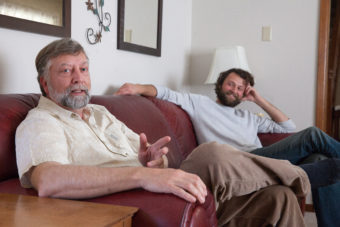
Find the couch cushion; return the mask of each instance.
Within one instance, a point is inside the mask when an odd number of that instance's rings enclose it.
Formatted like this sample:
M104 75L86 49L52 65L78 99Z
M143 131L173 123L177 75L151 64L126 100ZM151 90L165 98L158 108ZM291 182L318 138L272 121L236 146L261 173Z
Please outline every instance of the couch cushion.
M8 180L2 181L0 181L0 193L16 194L27 195L37 196L38 195L36 190L32 188L22 188L20 182L18 178L13 178Z

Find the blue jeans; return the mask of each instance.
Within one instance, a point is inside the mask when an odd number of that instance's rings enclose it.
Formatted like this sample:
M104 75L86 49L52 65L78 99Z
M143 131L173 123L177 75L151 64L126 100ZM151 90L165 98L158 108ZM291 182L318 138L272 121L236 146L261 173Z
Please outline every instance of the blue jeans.
M301 160L314 153L320 153L332 158L340 158L340 143L316 127L310 127L269 146L254 150L250 153L272 158L289 160L293 164L298 164ZM340 196L340 183L329 185L329 186L317 188L312 190L313 200L319 227L333 226L337 226L340 219L339 204L334 202L335 200L339 200Z

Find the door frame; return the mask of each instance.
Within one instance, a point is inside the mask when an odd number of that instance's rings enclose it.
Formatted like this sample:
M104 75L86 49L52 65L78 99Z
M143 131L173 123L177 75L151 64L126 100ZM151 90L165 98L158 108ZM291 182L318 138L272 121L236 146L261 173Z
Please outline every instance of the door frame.
M320 8L319 31L318 54L317 84L316 101L316 114L315 125L322 130L329 133L329 129L327 129L328 116L329 116L327 112L328 108L327 103L328 79L328 62L329 42L330 24L331 4L331 0L320 0Z

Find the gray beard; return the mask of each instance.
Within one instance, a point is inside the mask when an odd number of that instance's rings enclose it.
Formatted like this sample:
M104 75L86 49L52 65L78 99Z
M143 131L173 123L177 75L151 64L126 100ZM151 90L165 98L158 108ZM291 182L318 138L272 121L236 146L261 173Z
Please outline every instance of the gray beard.
M85 107L89 102L90 98L90 94L86 86L80 85L76 85L68 87L64 93L57 93L51 88L49 84L48 83L48 88L50 92L50 97L56 101L59 104L63 106L67 107L71 109L79 109ZM72 96L70 92L74 89L81 89L85 91L85 95L83 96Z

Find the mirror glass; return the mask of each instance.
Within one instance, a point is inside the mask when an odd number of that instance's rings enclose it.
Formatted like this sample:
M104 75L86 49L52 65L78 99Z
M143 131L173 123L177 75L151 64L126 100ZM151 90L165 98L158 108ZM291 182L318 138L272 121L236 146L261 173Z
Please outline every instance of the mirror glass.
M135 44L155 48L157 47L157 26L158 4L158 0L125 0L125 9L124 32L124 42L134 43Z
M162 12L162 0L118 0L118 49L128 50L130 51L158 56L160 56L161 52L161 34Z
M0 27L3 27L23 31L62 37L71 37L71 0L0 0Z
M7 16L38 22L58 26L63 26L63 0L48 0L50 1L42 0L0 0L0 14Z

